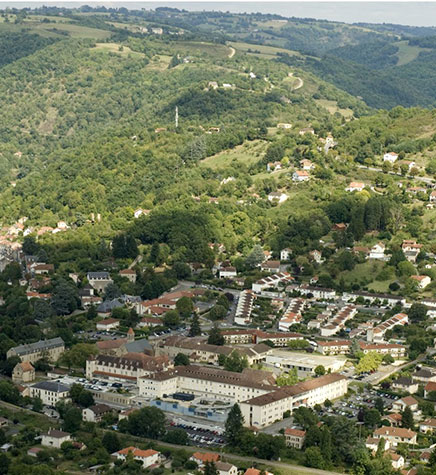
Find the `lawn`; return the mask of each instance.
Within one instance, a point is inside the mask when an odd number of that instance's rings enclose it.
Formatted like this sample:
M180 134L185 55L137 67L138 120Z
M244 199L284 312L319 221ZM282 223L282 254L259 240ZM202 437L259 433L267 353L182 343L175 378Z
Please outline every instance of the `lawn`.
M398 58L397 66L404 65L416 59L421 51L424 51L424 49L417 46L410 46L408 41L407 40L394 43L400 48L396 54Z
M268 143L266 141L256 140L255 141L247 142L232 149L224 151L212 156L208 157L200 162L200 166L215 169L225 168L238 165L239 164L252 165L261 159L266 149Z
M333 113L339 112L342 116L346 118L350 118L354 115L352 110L348 108L344 109L338 107L337 102L338 101L322 99L319 99L315 102L322 107L323 107L328 110L330 114L335 114Z
M174 51L183 55L190 56L188 55L197 56L206 56L209 60L220 59L224 59L228 58L229 54L231 53L231 49L227 46L218 44L213 44L204 42L184 41L179 41L174 44Z
M270 46L262 45L254 45L249 43L239 42L232 42L228 44L233 47L238 51L250 54L267 59L272 59L276 57L278 53L286 53L290 55L294 55L301 56L301 54L297 52L282 48Z
M96 51L109 52L118 54L123 55L131 55L135 57L142 57L146 56L142 53L132 51L129 47L116 43L96 43L95 47L91 48L91 51Z
M368 260L361 264L356 265L353 270L349 271L344 271L338 276L337 281L339 281L343 277L346 282L354 283L354 282L358 283L370 281L375 278L380 271L384 267L385 263L381 261L373 260ZM371 287L378 291L386 291L388 286L391 281L385 282L374 281L367 287Z

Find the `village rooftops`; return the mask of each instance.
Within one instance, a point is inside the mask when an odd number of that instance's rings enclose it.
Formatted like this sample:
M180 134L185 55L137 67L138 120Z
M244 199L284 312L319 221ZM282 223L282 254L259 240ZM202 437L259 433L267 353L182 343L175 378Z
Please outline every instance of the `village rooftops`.
M16 354L18 356L30 354L35 353L41 351L48 350L62 346L64 346L64 342L61 337L57 337L52 339L46 340L41 340L37 342L33 343L20 345L15 347L11 348Z
M304 393L324 386L336 382L347 379L346 377L336 373L332 373L307 381L296 384L292 386L286 386L270 393L254 397L246 402L251 405L262 406L281 400L286 398Z

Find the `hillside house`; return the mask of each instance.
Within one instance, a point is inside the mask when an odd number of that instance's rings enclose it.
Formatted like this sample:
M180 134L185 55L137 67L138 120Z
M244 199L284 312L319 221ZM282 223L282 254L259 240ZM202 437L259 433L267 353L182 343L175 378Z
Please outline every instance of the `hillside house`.
M133 456L134 460L141 462L143 469L159 464L161 455L158 451L152 449L142 450L132 446L131 446L118 451L113 454L117 459L125 461L130 452Z
M303 135L307 134L314 135L315 133L314 129L310 127L307 127L299 130L299 135Z
M275 273L280 271L280 261L272 260L268 260L264 262L263 262L260 267L262 271L271 272L271 273Z
M232 266L227 266L229 267L224 267L219 269L219 278L232 278L237 276L237 272L236 268Z
M280 251L280 260L283 261L289 261L292 255L292 249L290 248L285 248Z
M136 271L135 271L131 269L124 269L119 271L119 275L128 279L130 282L135 283L136 281Z
M51 406L55 406L59 401L63 400L67 401L69 398L69 387L61 383L56 382L52 381L42 381L30 386L30 397L39 397L44 405Z
M292 177L293 181L298 182L304 182L309 180L310 178L308 171L304 170L298 170L294 172Z
M431 282L431 278L429 276L425 275L412 275L410 278L418 283L418 288L421 290L425 289Z
M380 242L371 247L369 255L368 259L372 259L385 260L386 256L385 255L386 245L382 242Z
M60 449L63 443L71 441L71 434L63 431L54 429L50 429L47 433L42 434L41 445L58 449Z
M85 421L97 423L102 421L104 416L112 413L113 409L109 406L105 404L98 404L91 406L82 410L82 420Z
M116 329L119 328L120 322L120 320L111 318L107 318L100 321L96 324L96 329L99 331L104 331L108 332Z
M309 253L309 257L314 261L319 264L323 263L324 261L324 259L322 257L322 253L318 250L314 250L310 252Z
M219 461L221 456L217 453L207 452L196 452L191 456L190 460L191 460L197 463L200 468L204 467L204 466L207 462L210 463L215 463Z
M358 192L362 191L365 187L365 184L361 182L351 182L345 190L345 191L352 192L358 191Z
M398 154L397 154L393 152L389 152L384 154L383 159L384 162L388 162L392 164L396 162L398 158Z
M215 463L215 464L218 474L216 475L236 475L238 474L238 470L236 466L232 464L219 461Z
M277 202L280 204L284 202L288 199L288 195L284 193L280 192L271 192L268 196L268 201L273 202Z
M432 418L428 418L420 423L419 426L419 431L425 433L434 433L436 430L436 419Z
M418 401L412 396L407 396L393 402L392 409L393 413L394 412L402 413L406 408L407 407L411 410L414 416L415 417L420 416L421 412L418 407Z
M89 283L93 288L99 292L104 292L107 286L113 282L108 272L88 272L87 277Z
M402 250L407 260L412 263L416 263L417 256L418 256L421 251L422 247L423 247L422 244L418 244L415 240L403 240L402 246Z
M278 123L277 126L278 129L283 129L288 130L292 128L292 124L288 123Z
M306 431L298 429L292 428L286 428L284 433L285 437L286 445L288 447L292 447L301 450L304 444L306 433Z
M436 191L432 191L429 196L429 201L432 203L436 202Z
M392 382L392 387L394 390L407 392L411 394L415 394L418 390L418 383L414 382L412 378L406 377L400 377Z
M300 166L303 170L308 171L312 170L316 167L315 166L310 160L306 159L302 159L300 162Z
M409 429L394 427L382 427L375 430L373 436L378 439L382 438L388 441L392 446L396 446L400 443L409 444L416 444L417 433Z

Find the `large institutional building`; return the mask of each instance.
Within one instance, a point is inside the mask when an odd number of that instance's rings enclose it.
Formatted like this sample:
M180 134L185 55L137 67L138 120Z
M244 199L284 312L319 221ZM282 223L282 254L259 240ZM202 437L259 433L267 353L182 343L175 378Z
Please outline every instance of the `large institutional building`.
M33 363L44 357L53 362L57 361L65 350L64 341L59 337L48 340L41 340L34 343L21 345L11 348L7 353L7 358L14 356L19 356L22 362L28 362Z

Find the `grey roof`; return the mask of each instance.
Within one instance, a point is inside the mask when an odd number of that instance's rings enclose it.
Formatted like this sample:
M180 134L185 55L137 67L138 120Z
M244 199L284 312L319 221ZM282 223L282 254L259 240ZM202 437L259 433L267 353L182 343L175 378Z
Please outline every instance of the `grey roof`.
M120 300L118 299L114 299L112 300L108 300L103 302L97 307L97 311L100 312L108 312L115 308L122 307L124 306L124 303L120 302Z
M148 350L148 351L152 350L152 346L150 344L147 339L141 339L126 344L125 346L128 352L131 353L141 353L145 351L143 350Z
M68 392L70 388L67 386L61 383L52 381L43 381L35 384L31 386L33 388L45 390L58 393L64 392Z
M100 272L88 272L87 275L88 279L110 279L110 276L108 272L104 271Z
M41 340L37 342L28 344L21 345L11 348L18 356L23 355L34 353L40 351L52 349L60 346L64 346L64 342L61 337L57 337L52 339L46 340Z
M55 438L63 438L68 437L71 435L70 433L55 429L50 429L45 435Z

